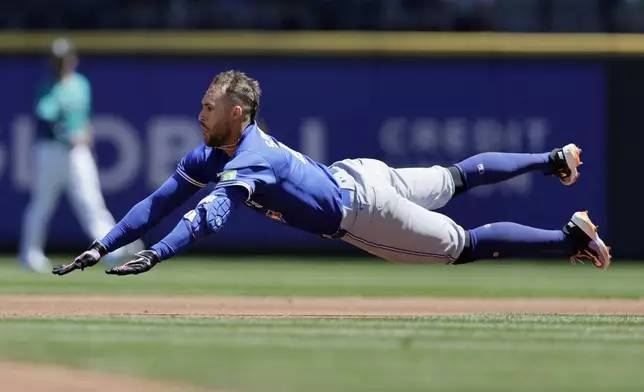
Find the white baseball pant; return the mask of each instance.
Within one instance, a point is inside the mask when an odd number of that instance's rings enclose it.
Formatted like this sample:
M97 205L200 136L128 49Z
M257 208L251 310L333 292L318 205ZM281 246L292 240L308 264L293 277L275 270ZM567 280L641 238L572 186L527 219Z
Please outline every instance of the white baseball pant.
M35 158L34 174L31 186L31 199L24 215L20 248L20 258L30 266L39 266L47 261L44 254L45 238L51 217L57 207L61 192L65 190L78 220L86 234L93 239L102 238L115 224L115 220L107 209L101 192L97 167L89 147L85 145L68 146L56 141L40 141L34 146ZM122 257L125 252L123 248L112 254L114 258ZM141 244L136 246L143 248Z
M464 229L447 216L433 211L446 205L454 194L455 186L450 172L444 167L411 168L395 169L378 160L368 159L348 159L331 164L331 170L341 187L349 190L352 194L352 208L346 208L340 229L347 231L342 240L381 258L398 263L423 264L450 264L458 258L464 248L466 236Z

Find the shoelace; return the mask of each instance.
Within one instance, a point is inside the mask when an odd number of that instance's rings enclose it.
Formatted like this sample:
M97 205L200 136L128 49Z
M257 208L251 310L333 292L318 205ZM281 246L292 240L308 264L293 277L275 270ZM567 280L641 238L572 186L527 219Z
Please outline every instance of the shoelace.
M577 263L584 264L583 259L591 260L591 258L586 254L581 251L570 257L570 260L572 265L576 265Z
M577 263L584 264L583 260L582 259L592 260L593 257L597 258L594 256L591 257L587 252L583 251L577 251L579 252L572 256L571 255L570 260L572 265L576 265ZM609 252L611 251L610 247L607 247Z

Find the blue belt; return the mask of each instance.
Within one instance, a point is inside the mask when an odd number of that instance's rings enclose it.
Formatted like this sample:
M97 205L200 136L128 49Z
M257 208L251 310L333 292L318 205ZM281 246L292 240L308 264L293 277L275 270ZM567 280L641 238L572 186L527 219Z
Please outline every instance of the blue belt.
M353 206L352 190L342 188L340 189L341 195L342 205L347 208L351 209Z
M346 235L347 231L343 229L339 229L338 231L330 235L322 235L323 238L332 239L340 239L344 237Z
M340 188L341 198L342 205L347 208L352 208L353 204L352 192L350 189L342 188L340 184L338 184L339 188ZM329 172L333 175L334 175L340 172L340 169L334 167L330 167L332 168L329 168ZM336 181L337 184L337 179L334 178Z

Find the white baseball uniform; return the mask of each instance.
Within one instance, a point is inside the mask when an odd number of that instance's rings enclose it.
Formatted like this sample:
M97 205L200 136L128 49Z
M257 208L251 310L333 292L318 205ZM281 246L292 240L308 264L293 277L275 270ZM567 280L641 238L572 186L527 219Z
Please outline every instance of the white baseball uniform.
M39 139L34 148L35 164L32 169L31 199L24 216L19 254L21 262L36 271L49 272L51 267L44 253L45 237L51 217L57 206L62 190L66 191L76 216L87 235L92 239L104 236L115 224L115 220L107 209L101 192L97 167L88 144L72 141L84 137L88 131L91 102L91 91L89 83L82 75L76 73L68 76L63 80L49 83L41 94L35 111L39 121ZM131 246L129 253L145 248L140 241ZM112 254L112 258L121 258L127 252L123 249Z

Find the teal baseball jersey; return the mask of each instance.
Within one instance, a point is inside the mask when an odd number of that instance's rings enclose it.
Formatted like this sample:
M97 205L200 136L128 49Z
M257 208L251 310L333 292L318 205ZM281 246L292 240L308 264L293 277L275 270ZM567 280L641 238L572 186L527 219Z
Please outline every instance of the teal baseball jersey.
M36 115L38 122L39 137L68 143L73 136L87 131L91 112L91 87L89 82L82 74L74 73L62 80L51 80L44 83L39 92L36 107Z

